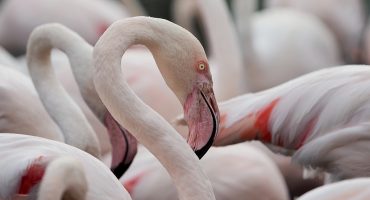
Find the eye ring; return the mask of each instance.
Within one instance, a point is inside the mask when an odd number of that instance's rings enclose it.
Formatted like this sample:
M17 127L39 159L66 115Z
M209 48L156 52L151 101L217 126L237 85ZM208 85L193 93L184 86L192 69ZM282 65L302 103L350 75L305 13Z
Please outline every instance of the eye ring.
M204 63L200 63L198 66L199 70L203 71L203 69L204 71L206 67Z

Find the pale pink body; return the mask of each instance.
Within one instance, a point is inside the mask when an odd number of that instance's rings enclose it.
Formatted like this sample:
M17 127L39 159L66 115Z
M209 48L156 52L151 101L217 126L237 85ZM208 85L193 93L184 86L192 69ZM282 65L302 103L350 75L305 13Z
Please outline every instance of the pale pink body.
M2 158L0 162L2 169L0 173L2 177L0 181L0 200L11 200L18 192L22 176L26 173L27 169L36 161L40 159L43 164L51 161L61 157L72 157L80 162L86 175L88 187L86 199L96 200L101 199L109 199L113 200L122 199L131 199L129 195L122 186L122 185L104 164L97 159L85 152L71 146L58 142L41 138L23 135L9 134L5 133L0 135L0 154ZM56 188L61 187L65 182L59 182L48 185L50 188L54 187ZM31 196L36 194L37 190L27 194Z
M10 67L0 66L0 128L0 132L10 132L22 134L29 134L59 141L64 141L64 137L60 129L50 117L40 101L40 100L34 87L31 80L26 76Z
M283 178L275 164L266 155L256 148L247 144L240 144L226 147L212 148L209 151L200 162L210 180L214 190L216 199L220 200L237 199L243 199L266 200L270 199L283 200L289 200L286 185ZM176 198L177 194L169 176L152 155L143 149L138 151L143 155L135 160L132 166L120 180L130 193L133 199L137 200L154 199L171 200Z
M332 200L366 200L370 198L370 178L357 178L355 179L346 180L326 185L313 190L303 195L296 200L315 200L319 199Z

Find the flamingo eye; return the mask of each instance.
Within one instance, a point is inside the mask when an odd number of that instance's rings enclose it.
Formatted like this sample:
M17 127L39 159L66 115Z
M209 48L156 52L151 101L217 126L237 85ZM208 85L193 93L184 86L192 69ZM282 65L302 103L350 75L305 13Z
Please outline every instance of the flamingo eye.
M204 69L205 71L205 67L206 68L204 63L200 63L198 66L199 70L203 71Z

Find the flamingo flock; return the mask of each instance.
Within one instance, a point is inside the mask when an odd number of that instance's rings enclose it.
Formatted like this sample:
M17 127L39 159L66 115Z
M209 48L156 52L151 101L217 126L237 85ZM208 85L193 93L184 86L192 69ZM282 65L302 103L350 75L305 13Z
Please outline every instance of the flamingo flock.
M369 28L367 24L365 4L359 1L341 3L337 1L283 0L268 0L261 11L256 11L258 0L232 0L229 8L225 0L173 0L174 22L148 15L145 7L135 0L73 0L32 0L25 2L17 0L6 0L0 3L0 120L0 200L99 200L103 199L166 200L178 199L185 200L287 200L291 199L308 200L364 200L370 198L370 103ZM198 19L205 34L200 42L196 36L201 35L193 25L193 19Z

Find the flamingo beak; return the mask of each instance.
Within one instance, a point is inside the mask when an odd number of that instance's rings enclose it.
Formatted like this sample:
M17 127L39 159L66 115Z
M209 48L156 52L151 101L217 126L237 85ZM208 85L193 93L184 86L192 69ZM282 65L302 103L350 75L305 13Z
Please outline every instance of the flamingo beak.
M204 84L199 88L195 88L192 92L188 97L185 103L184 110L184 116L189 128L189 135L187 140L189 144L199 158L202 158L208 150L211 147L218 132L219 121L220 117L218 108L214 94L211 86Z
M125 140L125 147L126 145L125 154L121 162L113 168L112 169L113 173L115 174L117 178L120 178L127 170L130 167L137 152L137 142L136 138L132 136L132 135L129 131L124 128L120 126L121 132ZM112 163L113 165L113 161L112 159Z
M105 115L104 123L107 128L112 146L112 158L111 169L114 174L119 179L129 167L131 164L137 152L137 142L136 138L131 135L128 130L119 125L119 123L113 118L109 112Z

